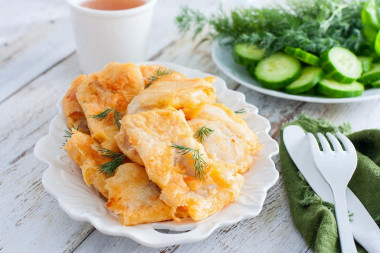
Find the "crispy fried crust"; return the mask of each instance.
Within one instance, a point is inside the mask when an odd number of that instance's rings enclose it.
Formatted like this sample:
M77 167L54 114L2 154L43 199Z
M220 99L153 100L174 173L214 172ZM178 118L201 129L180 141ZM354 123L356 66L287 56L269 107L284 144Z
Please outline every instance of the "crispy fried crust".
M88 77L85 75L80 75L72 82L64 97L62 102L64 115L66 116L67 122L68 127L77 129L83 132L88 132L88 128L86 118L82 109L76 97L76 92L79 85L84 82L84 80Z
M163 76L156 80L150 87L146 89L133 99L128 108L128 115L133 114L153 109L157 109L169 107L172 107L176 109L187 108L191 108L196 106L201 103L214 103L216 99L215 91L213 87L214 77L199 78L191 79L176 79L169 76Z
M120 222L124 225L134 225L143 223L156 222L167 220L170 220L172 216L172 209L159 199L160 194L160 190L157 185L150 181L143 167L133 163L127 163L118 167L114 176L106 180L105 188L108 190L109 195L109 199L106 206L115 213L120 215Z
M99 165L110 161L110 158L102 157L97 150L97 147L100 147L100 144L93 139L90 135L77 131L73 129L73 134L67 142L63 148L67 151L69 157L80 167L82 171L83 177L87 185L92 185L104 196L108 199L108 190L106 190L105 185L106 180L108 177L104 174L100 172L97 167Z
M213 130L213 131L209 136L204 139L202 143L208 156L212 159L238 165L238 173L245 173L253 164L255 155L258 151L260 147L258 143L256 135L249 129L245 121L224 105L220 104L204 104L187 113L187 116L191 119L187 122L195 134L203 125Z
M186 121L183 113L172 108L163 109L159 109L126 116L122 122L122 126L128 133L130 143L138 152L145 165L147 174L151 180L159 186L162 190L160 197L163 201L174 209L186 210L191 217L195 220L200 220L219 210L236 199L243 183L243 178L240 174L236 173L237 169L234 165L225 163L220 161L216 162L208 158L204 151L203 146L193 138L193 132ZM174 148L170 146L174 144L185 146L194 149L198 149L207 164L205 168L205 175L203 180L194 177L194 170L193 161L190 153L186 155L182 155Z
M151 78L156 75L158 69L159 70L168 70L170 74L161 76L156 80L164 80L162 79L171 80L177 80L185 78L186 77L182 74L181 73L170 70L169 70L165 67L161 65L140 65L140 70L142 74L144 81L145 86L151 83Z
M135 96L143 90L144 84L142 76L139 67L131 63L126 64L116 63L110 63L100 72L96 72L88 77L85 82L80 85L77 90L76 95L86 117L87 121L92 137L102 144L102 146L113 151L118 152L120 151L114 139L119 130L115 122L113 112L109 113L108 116L103 119L97 119L90 117L100 113L109 108L115 109L123 115L125 114L128 105L133 98Z

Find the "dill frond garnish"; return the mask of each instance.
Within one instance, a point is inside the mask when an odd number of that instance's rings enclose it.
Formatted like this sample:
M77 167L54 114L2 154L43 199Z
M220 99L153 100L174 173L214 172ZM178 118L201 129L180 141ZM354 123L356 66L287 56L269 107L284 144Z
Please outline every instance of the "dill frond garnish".
M233 112L236 114L241 114L245 113L245 109L241 109Z
M66 145L67 141L72 137L73 133L71 130L64 130L65 135L63 136L65 140L64 141L62 145L62 147ZM71 129L75 129L75 130L79 131L79 126L76 127L73 125L72 124Z
M98 148L97 146L97 151L102 155L100 156L106 157L115 158L109 162L99 165L98 164L99 171L109 176L112 176L117 168L118 167L122 164L125 158L125 155L120 153L115 152L113 151L99 146Z
M363 26L361 20L361 11L363 8L363 1L327 0L311 0L307 1L297 0L288 0L286 6L274 5L264 8L248 7L246 8L238 7L228 12L221 9L217 12L210 15L206 15L197 10L184 7L176 18L176 22L179 29L182 33L192 32L194 36L201 35L203 30L207 30L208 32L203 39L220 39L225 43L231 45L235 43L246 43L258 46L266 51L267 55L283 50L287 46L298 48L317 55L335 46L339 46L344 47L356 53L366 43L366 39L363 33Z
M209 136L213 131L214 133L214 130L213 130L209 128L208 129L205 125L203 126L197 130L195 134L194 133L194 138L198 139L200 142L201 144L205 138Z
M67 141L71 138L73 134L72 132L68 130L64 130L65 135L63 136L65 140L64 141L62 145L62 147L66 145Z
M149 82L145 87L146 88L148 88L158 77L171 74L173 72L170 70L164 69L160 67L153 73L153 75L152 76L148 78Z
M121 113L116 110L117 109L111 108L107 108L102 112L96 115L92 115L89 117L96 119L100 119L100 120L105 118L109 113L113 112L114 118L114 120L118 128L120 129L121 125L120 126L120 121L122 118L122 117Z
M179 145L174 144L170 146L174 148L175 148L180 154L185 155L189 153L192 154L191 160L192 159L193 160L193 164L195 173L195 178L196 176L199 180L203 180L204 178L204 169L206 165L206 163L203 158L203 154L200 154L199 149L194 149L187 147Z

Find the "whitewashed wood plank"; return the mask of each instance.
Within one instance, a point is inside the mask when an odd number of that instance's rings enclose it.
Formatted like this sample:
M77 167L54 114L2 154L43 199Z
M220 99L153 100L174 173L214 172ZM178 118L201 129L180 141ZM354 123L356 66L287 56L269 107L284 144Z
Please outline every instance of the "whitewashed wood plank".
M2 61L3 66L0 70L0 102L5 99L52 66L58 63L64 58L73 53L75 49L73 37L72 36L71 25L68 19L63 19L50 23L44 24L33 33L23 38L23 43L17 43L18 49L14 53ZM32 42L32 44L26 48L25 45Z

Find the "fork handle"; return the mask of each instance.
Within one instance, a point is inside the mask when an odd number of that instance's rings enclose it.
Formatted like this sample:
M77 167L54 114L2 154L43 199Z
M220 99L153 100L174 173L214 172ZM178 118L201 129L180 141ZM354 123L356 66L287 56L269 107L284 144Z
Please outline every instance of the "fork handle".
M345 195L346 188L342 189L333 189L334 200L335 206L335 211L340 241L341 248L343 253L356 253L357 251L350 224L347 207L346 198L346 193Z

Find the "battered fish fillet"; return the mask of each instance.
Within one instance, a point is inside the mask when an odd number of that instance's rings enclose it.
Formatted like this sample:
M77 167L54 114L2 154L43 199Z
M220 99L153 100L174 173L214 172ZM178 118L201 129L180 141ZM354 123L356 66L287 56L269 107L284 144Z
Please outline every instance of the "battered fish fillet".
M108 199L108 191L105 187L107 176L99 171L97 167L99 165L110 161L110 158L105 157L101 156L97 150L97 147L100 147L100 144L96 141L89 135L72 129L73 135L68 140L63 149L67 151L69 157L81 168L84 180L88 186L92 185L104 196Z
M142 74L144 81L145 86L150 83L151 83L151 78L157 74L157 71L167 71L171 74L161 76L158 78L157 77L157 81L158 79L162 80L162 79L171 80L182 79L186 77L182 74L178 72L170 70L165 67L161 65L140 65L140 70Z
M159 199L160 194L160 190L157 185L150 181L144 168L134 163L127 163L118 167L114 176L107 179L105 187L108 192L108 196L109 198L106 206L120 217L120 222L124 225L134 225L143 223L156 222L167 220L170 220L172 216L172 209Z
M253 163L255 154L258 152L259 148L257 137L248 127L245 121L228 108L222 104L204 104L206 105L201 105L187 113L188 123L194 133L204 126L214 131L208 137L204 137L202 143L208 156L212 159L238 165L239 166L238 173L244 173L249 169Z
M107 109L114 109L122 115L126 113L127 106L135 96L143 90L144 86L144 82L139 67L131 63L126 64L116 63L109 63L101 72L97 72L89 76L77 89L76 96L85 114L92 137L98 141L105 148L118 152L120 151L113 136L120 132L114 118L114 112L110 112L104 119L98 119L90 117L100 113Z
M188 215L195 220L200 220L219 210L224 206L234 201L239 194L243 182L243 178L241 174L234 172L238 170L235 165L230 164L219 161L214 161L205 154L203 146L193 138L193 132L187 123L183 112L172 108L158 109L125 116L122 121L122 127L128 134L131 145L136 149L145 165L146 171L150 179L159 186L162 190L160 197L166 204L173 208L173 212L178 209L182 211L187 210ZM204 179L200 180L195 177L194 165L191 152L185 155L179 153L177 148L170 146L174 144L184 146L195 150L199 150L199 153L206 163L204 170Z
M69 89L68 89L62 102L64 115L66 116L67 124L70 128L74 128L79 130L83 132L88 132L88 128L86 118L82 109L76 97L76 92L79 85L84 82L84 80L88 77L85 75L80 75L72 82Z
M128 113L129 115L153 109L159 109L167 107L172 107L176 109L187 108L191 108L196 106L201 103L214 103L216 99L215 91L213 85L215 78L211 77L190 79L179 79L162 76L162 78L157 79L150 87L146 89L133 99L128 108Z

